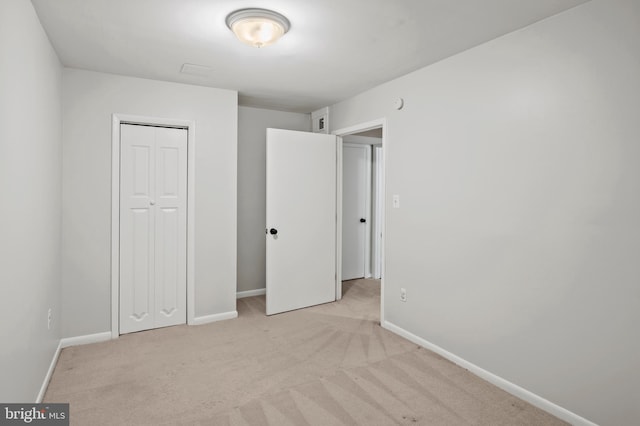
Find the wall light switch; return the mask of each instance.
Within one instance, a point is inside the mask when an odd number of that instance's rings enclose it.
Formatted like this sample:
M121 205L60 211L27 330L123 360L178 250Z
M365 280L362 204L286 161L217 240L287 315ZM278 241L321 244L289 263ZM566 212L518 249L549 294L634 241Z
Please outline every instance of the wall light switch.
M392 200L393 209L394 208L400 208L400 196L398 195L393 195Z

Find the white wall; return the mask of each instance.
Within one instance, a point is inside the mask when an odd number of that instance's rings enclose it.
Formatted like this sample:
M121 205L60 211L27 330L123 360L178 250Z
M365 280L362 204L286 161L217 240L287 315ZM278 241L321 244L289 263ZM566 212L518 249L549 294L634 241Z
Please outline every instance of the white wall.
M238 280L237 288L238 292L265 288L265 263L266 189L265 185L266 173L266 128L277 128L291 130L310 131L311 127L310 115L246 107L239 107L238 112L238 262L237 274Z
M30 2L22 0L1 0L0 5L0 196L2 207L0 211L0 280L2 291L0 299L0 338L2 342L0 353L0 402L24 402L35 401L58 344L60 333L60 256L61 210L61 66L42 28ZM53 322L51 330L47 329L47 310L52 308Z
M332 131L386 116L387 120L387 171L385 316L388 321L581 416L604 425L639 424L640 413L640 167L640 4L637 0L593 1L378 87L331 107ZM391 194L401 195L401 209L390 208ZM393 110L393 101L404 97L404 110ZM400 286L407 288L408 302L399 302Z
M192 120L196 121L195 234L195 313L196 317L235 311L236 273L236 221L237 93L232 91L133 78L65 68L63 75L64 169L63 174L63 326L62 331L64 338L109 331L111 327L110 286L111 166L111 114L115 113Z
M363 136L352 135L348 135L343 137L343 142L348 143L356 144L360 144L376 146L382 144L382 138L371 137Z

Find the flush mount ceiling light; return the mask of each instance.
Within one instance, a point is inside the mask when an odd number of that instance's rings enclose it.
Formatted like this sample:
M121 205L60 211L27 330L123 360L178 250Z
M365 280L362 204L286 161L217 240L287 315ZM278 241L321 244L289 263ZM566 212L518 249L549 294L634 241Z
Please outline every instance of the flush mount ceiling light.
M255 8L237 10L227 16L226 21L227 26L232 30L240 41L249 45L259 48L273 44L290 29L290 23L288 19L280 14L270 10Z

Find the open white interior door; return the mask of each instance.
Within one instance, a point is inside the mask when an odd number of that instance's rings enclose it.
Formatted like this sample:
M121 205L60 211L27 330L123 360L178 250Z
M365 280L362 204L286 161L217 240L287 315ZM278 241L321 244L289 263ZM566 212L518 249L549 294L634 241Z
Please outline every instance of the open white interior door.
M336 165L337 136L331 135L274 129L267 129L266 178L266 313L269 315L334 301L336 296Z

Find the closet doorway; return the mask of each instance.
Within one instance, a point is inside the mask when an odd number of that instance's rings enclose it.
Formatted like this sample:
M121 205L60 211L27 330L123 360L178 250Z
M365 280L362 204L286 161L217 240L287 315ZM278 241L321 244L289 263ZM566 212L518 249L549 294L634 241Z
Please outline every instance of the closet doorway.
M127 333L193 322L193 317L193 145L193 122L127 117L114 115L113 125L112 226L112 337Z

